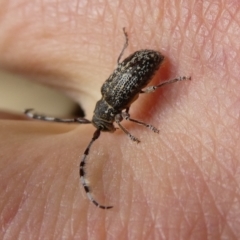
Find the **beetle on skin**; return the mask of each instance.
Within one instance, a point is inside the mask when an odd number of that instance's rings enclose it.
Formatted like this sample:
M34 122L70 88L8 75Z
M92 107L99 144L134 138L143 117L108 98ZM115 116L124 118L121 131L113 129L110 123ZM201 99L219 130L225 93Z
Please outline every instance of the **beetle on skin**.
M138 142L140 142L137 138L132 135L119 123L124 119L131 121L144 126L156 133L160 133L154 126L135 119L130 118L129 109L132 103L138 98L140 93L148 93L153 92L157 89L165 85L184 80L191 80L191 77L185 77L185 76L172 79L155 86L150 86L144 89L152 79L154 75L161 65L164 60L164 56L160 52L152 50L141 50L135 52L126 58L120 63L120 60L124 52L128 45L128 36L124 27L123 29L126 41L117 61L118 62L118 66L104 83L101 88L102 97L96 104L92 121L90 121L84 118L64 119L49 117L32 113L33 108L25 110L25 113L28 117L40 120L58 122L87 124L91 123L97 128L93 135L92 139L84 152L80 165L79 173L81 182L90 201L94 203L98 207L104 209L109 209L113 206L105 206L98 203L93 197L85 178L86 173L84 168L86 163L86 159L88 155L93 142L99 138L101 131L106 132L114 132L116 129L114 125L114 122L126 133L131 140Z

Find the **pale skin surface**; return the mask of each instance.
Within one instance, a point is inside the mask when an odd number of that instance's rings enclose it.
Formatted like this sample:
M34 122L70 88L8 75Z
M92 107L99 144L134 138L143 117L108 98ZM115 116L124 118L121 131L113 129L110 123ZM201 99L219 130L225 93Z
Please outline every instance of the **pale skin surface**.
M4 0L0 2L1 27L0 34L0 63L2 68L25 75L33 81L38 81L62 90L81 104L90 119L96 102L100 97L100 87L110 74L116 65L116 61L124 42L122 27L126 27L130 40L130 47L125 51L124 57L137 50L145 48L160 50L168 59L164 66L158 73L152 84L180 75L191 75L193 80L170 85L150 95L142 95L130 110L131 117L139 119L152 124L161 131L158 135L143 127L126 122L122 124L135 136L142 141L138 144L130 141L124 133L118 130L113 134L102 133L99 140L94 144L90 154L87 168L88 176L95 198L102 204L115 206L112 210L97 209L86 197L79 180L78 169L80 158L90 140L95 129L92 125L75 125L53 124L44 122L14 121L0 121L0 239L9 239L113 239L240 239L240 118L240 30L240 1L182 1L160 1L148 6L144 1L133 4L123 0L121 4L97 3L93 1L70 1L17 1Z

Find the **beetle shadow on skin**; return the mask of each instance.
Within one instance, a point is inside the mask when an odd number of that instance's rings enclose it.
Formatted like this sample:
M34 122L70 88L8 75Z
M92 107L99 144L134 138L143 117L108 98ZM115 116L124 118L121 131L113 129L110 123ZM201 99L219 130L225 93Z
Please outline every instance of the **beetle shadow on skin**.
M154 109L158 104L158 109L161 108L162 103L161 98L162 97L165 86L163 87L158 89L155 91L156 92L139 94L139 98L131 105L130 110L131 118L141 120L145 122L152 118L153 111L151 110ZM169 61L165 58L162 64L150 82L144 89L148 87L149 86L155 86L161 83L162 82L169 80L171 77L171 70L173 66L171 65ZM127 122L129 121L124 121ZM132 122L131 125L133 124Z
M135 102L133 104L130 110L131 118L138 119L150 124L154 124L153 122L149 122L149 119L153 119L153 115L159 114L156 112L161 112L176 102L178 98L181 93L178 89L183 89L183 83L185 87L189 81L180 81L158 88L155 92L144 94L140 94L139 99ZM185 76L188 77L189 73L178 73L178 68L176 68L176 64L173 65L169 60L170 59L165 58L163 63L159 69L154 76L151 82L146 86L155 86L172 79L177 78L181 76Z

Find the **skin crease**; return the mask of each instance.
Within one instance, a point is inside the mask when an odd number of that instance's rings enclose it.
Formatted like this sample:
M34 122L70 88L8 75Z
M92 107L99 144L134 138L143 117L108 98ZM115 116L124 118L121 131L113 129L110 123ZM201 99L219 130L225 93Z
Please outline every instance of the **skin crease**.
M132 134L142 141L138 144L130 141L124 133L118 130L113 134L103 132L98 140L94 143L88 159L87 174L96 200L102 204L115 206L112 210L97 209L86 197L79 180L78 169L81 156L90 140L95 129L90 125L72 125L56 124L37 121L1 120L0 125L0 239L240 239L240 233L240 156L240 45L239 41L240 5L239 0L187 1L141 1L102 2L90 1L15 1L6 0L0 2L0 63L1 68L27 77L60 90L80 103L86 111L87 117L91 118L96 101L100 99L100 87L116 66L116 61L124 43L122 27L126 27L130 39L129 48L124 52L124 57L137 50L145 48L160 50L167 59L163 66L151 83L156 84L162 81L176 76L191 75L192 81L180 82L163 88L152 94L141 95L130 110L131 117L152 124L161 131L158 135L143 127L126 122L122 123Z

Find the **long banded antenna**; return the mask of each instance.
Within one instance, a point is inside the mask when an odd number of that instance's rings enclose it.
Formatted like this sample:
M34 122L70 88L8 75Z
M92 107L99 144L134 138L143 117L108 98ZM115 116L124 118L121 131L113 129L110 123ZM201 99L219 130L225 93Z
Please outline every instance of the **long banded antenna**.
M84 168L86 163L86 159L89 153L91 146L95 140L97 140L99 138L101 131L102 130L98 129L94 132L92 139L88 145L85 151L81 161L80 164L79 175L80 173L80 179L89 200L98 207L102 209L109 209L113 207L114 206L104 206L99 204L93 197L91 193L91 191L86 181L85 176L86 174Z

